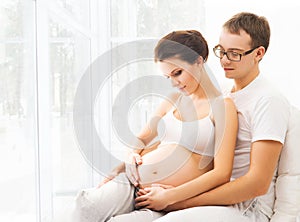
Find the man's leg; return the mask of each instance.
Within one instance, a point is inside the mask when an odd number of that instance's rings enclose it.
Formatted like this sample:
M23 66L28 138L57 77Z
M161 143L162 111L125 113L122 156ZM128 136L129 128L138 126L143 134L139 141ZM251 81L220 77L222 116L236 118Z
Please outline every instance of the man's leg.
M243 216L242 212L232 207L207 206L203 207L196 207L178 211L168 213L168 214L154 221L157 222L196 222L194 221L201 222L249 222L254 221L249 218L245 216Z
M130 213L119 215L111 218L108 222L151 222L165 215L165 213L153 211L148 209L139 209L141 210L136 210Z
M76 198L76 206L73 215L73 221L80 222L101 222L107 220L113 216L130 212L134 210L134 188L129 182L125 175L121 174L113 180L108 182L98 189L94 188L80 191Z

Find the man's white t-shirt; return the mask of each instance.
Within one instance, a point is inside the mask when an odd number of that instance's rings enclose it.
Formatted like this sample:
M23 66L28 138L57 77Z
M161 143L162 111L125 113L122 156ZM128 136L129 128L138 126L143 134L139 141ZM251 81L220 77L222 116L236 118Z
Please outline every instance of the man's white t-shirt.
M290 111L290 107L289 103L283 95L278 91L265 79L261 76L259 76L244 88L236 92L230 93L228 94L233 100L236 106L238 112L239 128L236 145L234 163L232 177L233 180L247 174L250 164L250 157L251 143L261 140L269 140L278 141L283 144L285 139ZM275 180L275 174L269 189L268 193L257 198L261 206L263 213L270 217L271 216L275 198L274 188Z

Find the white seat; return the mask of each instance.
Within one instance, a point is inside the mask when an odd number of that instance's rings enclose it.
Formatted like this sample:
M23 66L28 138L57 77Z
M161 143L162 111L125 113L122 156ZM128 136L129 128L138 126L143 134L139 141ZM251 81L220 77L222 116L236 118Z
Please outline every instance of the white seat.
M274 214L271 219L271 222L300 222L300 111L296 108L292 106L288 129L284 146L280 157L278 169L278 176L276 182L275 188L276 198L274 208Z

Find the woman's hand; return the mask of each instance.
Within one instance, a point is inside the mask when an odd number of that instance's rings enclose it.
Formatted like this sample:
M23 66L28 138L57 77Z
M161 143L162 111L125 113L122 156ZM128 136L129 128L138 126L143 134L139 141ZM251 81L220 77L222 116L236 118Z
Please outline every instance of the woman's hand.
M152 187L148 187L143 189L140 189L137 193L138 197L135 200L136 204L134 205L138 208L143 207L154 210L159 211L165 209L168 205L172 204L168 201L170 201L169 194L170 194L169 189L173 188L173 186L157 184L153 184Z
M125 171L127 176L130 181L134 186L138 186L140 181L140 179L138 171L137 166L142 164L142 158L138 153L132 152L129 155L128 162L125 163Z

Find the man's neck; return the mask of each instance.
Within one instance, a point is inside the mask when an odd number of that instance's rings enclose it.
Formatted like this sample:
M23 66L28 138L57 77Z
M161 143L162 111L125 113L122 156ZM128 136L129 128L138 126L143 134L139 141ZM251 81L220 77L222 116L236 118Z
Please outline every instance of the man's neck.
M256 72L252 74L247 75L245 78L237 79L234 80L234 86L232 90L232 92L235 92L240 90L244 88L250 84L259 74L259 71Z

